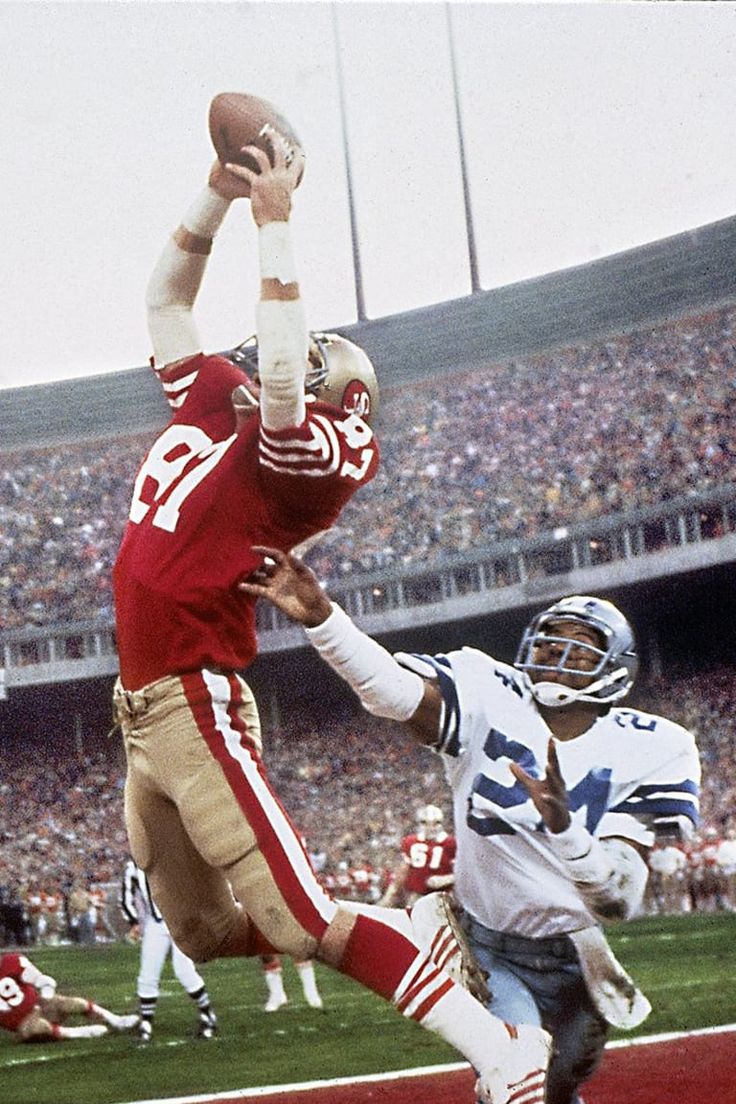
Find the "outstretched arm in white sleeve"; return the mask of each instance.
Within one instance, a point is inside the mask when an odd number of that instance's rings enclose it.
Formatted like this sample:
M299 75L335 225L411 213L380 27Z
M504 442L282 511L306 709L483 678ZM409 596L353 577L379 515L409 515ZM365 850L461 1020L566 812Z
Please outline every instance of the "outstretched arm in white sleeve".
M216 160L210 172L207 186L200 192L184 216L181 223L167 243L155 266L146 291L146 304L149 333L152 341L155 364L158 370L201 351L201 343L193 315L193 306L200 288L213 240L233 199L248 195L248 187Z
M256 309L261 418L266 429L279 430L300 425L305 419L305 401L304 386L309 347L309 338L304 309L297 279L289 221L293 194L305 165L302 151L292 149L279 133L272 129L270 136L274 153L273 166L264 150L251 146L246 148L259 167L259 172L240 165L227 165L232 175L247 183L250 189L252 214L258 229L261 293Z

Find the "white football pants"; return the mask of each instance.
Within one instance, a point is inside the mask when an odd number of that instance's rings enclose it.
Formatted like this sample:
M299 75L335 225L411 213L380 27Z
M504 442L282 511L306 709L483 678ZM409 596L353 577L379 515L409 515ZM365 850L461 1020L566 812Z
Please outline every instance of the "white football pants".
M187 993L192 993L204 987L205 983L195 966L194 962L174 944L166 924L149 916L144 922L141 933L140 971L137 982L137 995L141 998L156 998L159 994L160 979L167 956L171 954L173 972Z

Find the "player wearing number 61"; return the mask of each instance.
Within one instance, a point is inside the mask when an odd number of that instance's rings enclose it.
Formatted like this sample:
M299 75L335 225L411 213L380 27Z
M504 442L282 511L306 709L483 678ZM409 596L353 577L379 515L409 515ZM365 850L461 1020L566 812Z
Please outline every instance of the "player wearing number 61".
M453 870L456 851L456 840L443 826L444 815L441 809L432 803L418 808L416 815L416 829L402 838L400 847L401 859L394 869L379 903L386 907L407 906L414 904L419 897L439 889L449 889L455 880Z

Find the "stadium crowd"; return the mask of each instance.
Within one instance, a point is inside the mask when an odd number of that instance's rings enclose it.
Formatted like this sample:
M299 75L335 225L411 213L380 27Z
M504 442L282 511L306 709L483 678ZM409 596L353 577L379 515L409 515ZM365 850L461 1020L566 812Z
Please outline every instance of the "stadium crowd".
M410 385L399 400L384 403L381 416L382 466L374 482L351 502L337 525L310 554L311 565L329 584L352 573L399 564L439 564L452 555L484 548L508 537L524 538L589 519L702 492L736 481L736 305L641 332ZM147 438L140 437L6 453L0 469L0 629L94 620L113 622L110 574L127 512L131 481Z
M33 755L34 741L30 738L13 755L13 744L5 749L0 792L0 943L69 940L81 942L115 937L119 918L114 894L128 855L122 805L123 769L118 741L105 739L84 753L45 742L42 755ZM416 806L430 802L441 805L451 825L451 809L439 759L397 728L346 706L324 718L309 718L302 707L264 734L265 757L274 786L304 837L322 880L337 896L376 901L384 890L403 835L412 828ZM698 738L704 772L701 829L667 884L667 872L655 874L647 907L650 911L736 909L736 737L732 717L733 668L723 668L708 672L645 680L636 688L636 704L688 725Z
M329 583L361 571L418 561L438 565L457 552L471 552L507 538L532 536L577 522L736 482L736 305L637 333L415 384L383 409L381 431L383 462L377 478L347 507L339 523L310 554L311 565ZM122 806L123 769L118 745L108 740L82 752L44 743L42 756L28 755L31 740L4 746L0 797L0 940L17 943L68 938L82 942L117 934L104 895L118 881L128 853ZM139 436L6 453L0 463L0 630L93 620L113 623L110 574L125 520L131 481L147 437ZM450 815L440 764L431 754L377 720L349 710L316 723L301 713L266 733L266 757L273 783L306 839L322 878L339 896L377 900L417 804L436 802ZM703 831L681 861L666 855L652 880L648 909L736 907L736 735L731 718L733 671L650 680L635 693L643 707L680 721L697 734L703 761ZM731 865L714 881L720 839L730 843Z

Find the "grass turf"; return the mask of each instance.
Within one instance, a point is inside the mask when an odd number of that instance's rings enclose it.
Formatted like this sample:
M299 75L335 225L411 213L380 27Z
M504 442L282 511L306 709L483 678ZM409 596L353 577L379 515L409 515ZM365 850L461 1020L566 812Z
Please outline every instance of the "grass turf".
M285 981L291 1004L273 1015L264 1014L265 987L258 962L229 960L210 963L202 969L219 1018L220 1034L212 1041L195 1040L196 1009L166 965L152 1043L141 1048L132 1036L109 1035L101 1039L21 1046L3 1032L0 1041L0 1104L110 1104L390 1070L459 1060L455 1051L397 1015L386 1003L336 973L317 966L319 984L325 1003L325 1012L310 1010L302 1000L300 982L289 960L285 961ZM649 1034L736 1022L736 962L732 954L736 917L729 915L686 916L642 919L609 932L614 950L653 1002L654 1011L638 1033ZM136 1011L135 982L138 969L138 949L125 944L94 948L33 948L32 961L58 979L60 991L84 994L117 1011Z

